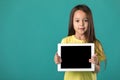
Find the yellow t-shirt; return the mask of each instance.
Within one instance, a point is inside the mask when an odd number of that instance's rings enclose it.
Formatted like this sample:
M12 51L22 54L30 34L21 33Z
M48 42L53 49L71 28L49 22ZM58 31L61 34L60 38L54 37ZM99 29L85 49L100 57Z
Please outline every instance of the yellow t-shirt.
M64 80L96 80L96 73L94 72L88 71L90 72L81 72L79 71L75 72L71 71L67 71L66 73L65 71ZM103 49L99 41L97 40L94 42L95 46L95 52L98 56L99 61L105 60L105 56L103 50ZM61 43L64 43L62 44L67 43L86 43L88 42L84 40L80 40L74 37L76 36L73 35L71 36L69 36L62 39Z

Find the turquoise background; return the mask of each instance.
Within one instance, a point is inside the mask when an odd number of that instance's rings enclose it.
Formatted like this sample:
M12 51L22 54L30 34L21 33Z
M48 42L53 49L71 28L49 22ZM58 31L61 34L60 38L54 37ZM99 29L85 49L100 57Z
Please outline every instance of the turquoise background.
M53 58L54 60L54 54L56 53L57 49L57 43L59 43L63 37L67 36L68 27L69 15L71 10L75 5L80 4L87 4L91 9L93 13L94 22L96 33L97 38L102 42L107 58L107 67L105 71L104 68L104 63L102 62L101 66L101 70L98 74L98 80L120 80L119 74L120 70L120 65L119 61L120 57L120 46L119 48L120 40L120 35L119 37L120 31L120 0L0 0L0 80L63 80L64 72L59 72L57 71L57 67L54 63Z

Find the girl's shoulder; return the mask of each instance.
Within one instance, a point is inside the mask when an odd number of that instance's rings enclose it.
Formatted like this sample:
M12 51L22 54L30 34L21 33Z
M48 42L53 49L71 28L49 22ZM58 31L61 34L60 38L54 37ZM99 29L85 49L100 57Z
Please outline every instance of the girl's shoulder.
M97 39L95 39L94 43L99 43L101 42Z
M72 40L73 39L73 35L69 36L67 36L62 39L61 43L66 43Z
M101 43L97 38L94 42L96 48L98 49L102 49L103 47Z
M67 36L62 39L63 40L72 39L73 37L73 35L69 36Z
M100 40L96 39L94 42L95 45L101 45L101 44Z

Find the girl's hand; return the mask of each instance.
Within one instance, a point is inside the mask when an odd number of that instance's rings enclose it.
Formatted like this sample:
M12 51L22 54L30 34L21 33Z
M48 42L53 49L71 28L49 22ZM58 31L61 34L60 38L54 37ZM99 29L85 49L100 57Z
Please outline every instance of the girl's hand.
M99 72L100 70L100 66L99 61L97 55L98 54L94 54L90 60L89 58L89 62L95 64L95 72Z
M94 54L90 60L89 58L89 62L94 64L96 65L100 64L99 63L98 59L97 54Z
M62 62L61 58L58 54L57 52L54 57L54 61L56 64L60 64Z

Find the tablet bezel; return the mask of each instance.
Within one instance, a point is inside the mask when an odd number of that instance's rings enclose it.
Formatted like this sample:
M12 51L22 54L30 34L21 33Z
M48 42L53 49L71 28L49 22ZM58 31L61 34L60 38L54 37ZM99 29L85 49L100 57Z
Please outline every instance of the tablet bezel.
M61 58L61 47L64 46L91 46L91 58L94 54L94 43L89 43L75 44L71 44L67 43L69 44L64 44L58 43L58 54ZM92 62L91 64L91 68L73 68L75 69L71 68L61 68L61 64L58 64L58 71L94 71L95 70L95 66Z

